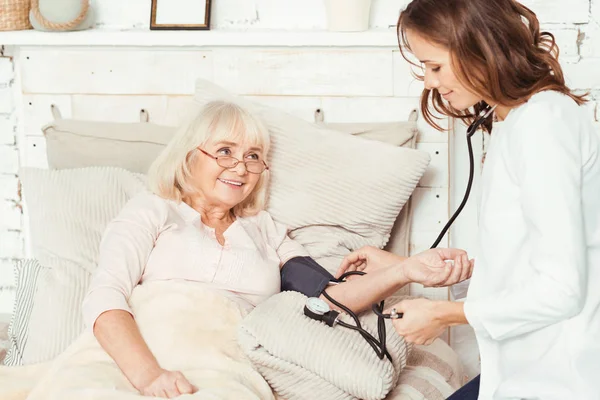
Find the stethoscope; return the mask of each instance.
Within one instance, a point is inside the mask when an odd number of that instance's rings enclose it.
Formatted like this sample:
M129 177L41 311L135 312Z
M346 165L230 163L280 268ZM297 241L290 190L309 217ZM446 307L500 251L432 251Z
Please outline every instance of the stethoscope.
M403 313L398 313L394 307L389 313L383 313L384 305L384 300L377 304L373 305L372 310L378 317L378 340L361 326L359 319L356 314L347 307L337 301L327 294L325 289L322 293L324 297L348 314L354 321L356 325L352 325L344 322L339 319L339 312L332 310L326 302L320 298L314 297L308 298L305 304L304 310L304 314L310 318L322 321L331 327L339 325L359 332L371 346L381 360L385 355L391 363L391 357L386 348L386 329L384 319L395 319L403 317ZM466 134L470 165L468 182L464 196L459 206L443 228L438 236L430 248L434 248L438 246L452 224L462 211L467 202L471 191L474 174L474 158L471 138L477 130L489 117L498 105L488 106L478 113L478 117L468 128ZM361 271L349 271L340 276L336 282L341 282L347 277L351 275L364 275L365 273Z

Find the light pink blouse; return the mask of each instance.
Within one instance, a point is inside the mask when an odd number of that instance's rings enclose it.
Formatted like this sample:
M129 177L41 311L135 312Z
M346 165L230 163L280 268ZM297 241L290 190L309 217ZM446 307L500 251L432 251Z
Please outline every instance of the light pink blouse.
M218 244L214 229L203 224L199 213L185 203L177 203L152 194L141 194L130 200L119 214L108 226L102 238L98 265L83 303L83 315L86 326L91 329L98 316L106 311L116 309L132 312L127 302L134 287L145 282L156 280L185 280L202 282L232 298L248 310L280 290L280 265L293 257L309 255L305 249L287 236L287 229L273 220L269 213L262 211L256 216L237 219L223 234L225 241L224 245Z

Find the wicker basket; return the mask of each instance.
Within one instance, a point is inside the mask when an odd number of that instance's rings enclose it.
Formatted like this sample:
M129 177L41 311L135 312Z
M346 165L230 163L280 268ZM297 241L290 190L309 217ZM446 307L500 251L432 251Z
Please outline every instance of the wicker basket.
M20 30L31 29L33 28L29 20L30 0L0 0L0 31Z

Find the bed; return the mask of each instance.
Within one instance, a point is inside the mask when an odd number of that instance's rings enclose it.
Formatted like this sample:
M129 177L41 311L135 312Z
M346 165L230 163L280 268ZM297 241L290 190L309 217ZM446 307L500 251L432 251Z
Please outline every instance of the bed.
M7 366L0 371L0 381L18 380L18 371L41 365L51 365L81 336L82 322L78 310L97 257L97 245L106 224L132 196L147 189L144 174L148 166L172 136L175 128L155 125L145 121L133 124L63 119L54 107L55 120L43 128L47 143L49 169L25 168L20 173L31 233L32 257L17 263L17 302L10 329L0 324L0 345L8 346ZM343 124L307 123L273 108L252 103L244 103L264 119L274 138L271 201L268 209L275 218L291 227L291 236L302 243L317 261L333 272L348 249L368 245L383 247L398 254L409 254L409 232L411 213L411 195L430 162L428 154L415 149L417 130L415 113L406 121L378 124ZM414 346L407 356L407 364L400 374L399 383L385 398L401 400L444 399L465 382L465 375L455 352L439 338L430 346ZM212 83L198 79L194 101L199 105L215 99L241 100ZM321 168L323 158L350 171L346 176ZM316 161L299 173L296 167L309 152ZM33 374L23 373L19 388L34 386ZM300 203L285 183L294 181L298 192L307 194ZM357 185L366 190L347 196L348 186ZM339 185L320 185L335 178ZM394 296L408 294L405 289ZM10 388L3 383L1 391ZM24 398L22 392L15 398ZM374 177L373 168L379 172Z

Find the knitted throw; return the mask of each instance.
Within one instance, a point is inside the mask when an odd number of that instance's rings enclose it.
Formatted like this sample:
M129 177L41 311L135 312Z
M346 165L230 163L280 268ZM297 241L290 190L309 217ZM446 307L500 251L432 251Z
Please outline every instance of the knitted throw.
M240 345L254 365L278 395L288 400L318 399L322 400L347 399L379 400L384 398L395 386L408 357L409 347L402 337L395 332L390 320L386 320L387 349L392 357L393 364L386 357L379 359L372 348L358 332L338 325L331 327L322 322L311 319L304 315L305 296L297 292L282 292L260 304L243 319L238 335ZM377 316L372 312L366 312L358 316L362 326L377 339ZM341 314L342 321L354 325L354 321L347 315Z

